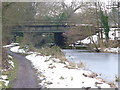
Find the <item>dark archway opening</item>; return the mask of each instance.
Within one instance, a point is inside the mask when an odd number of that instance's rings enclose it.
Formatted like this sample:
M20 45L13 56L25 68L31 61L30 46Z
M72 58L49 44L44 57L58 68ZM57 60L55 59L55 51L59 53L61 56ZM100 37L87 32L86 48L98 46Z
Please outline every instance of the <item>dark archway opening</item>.
M62 32L58 33L54 33L54 36L55 44L60 47L63 48L65 47L65 37L64 37Z

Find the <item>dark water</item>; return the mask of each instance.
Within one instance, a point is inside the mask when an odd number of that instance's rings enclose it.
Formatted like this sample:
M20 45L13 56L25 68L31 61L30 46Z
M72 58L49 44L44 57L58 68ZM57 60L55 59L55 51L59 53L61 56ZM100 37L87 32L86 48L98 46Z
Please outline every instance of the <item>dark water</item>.
M87 68L97 73L101 74L101 77L105 79L106 80L110 81L114 81L115 77L115 75L118 75L118 55L120 55L120 54L110 53L101 53L89 52L85 50L76 50L64 49L63 51L65 54L68 60L73 61L71 62L79 63L80 61L84 61L82 62L86 63Z

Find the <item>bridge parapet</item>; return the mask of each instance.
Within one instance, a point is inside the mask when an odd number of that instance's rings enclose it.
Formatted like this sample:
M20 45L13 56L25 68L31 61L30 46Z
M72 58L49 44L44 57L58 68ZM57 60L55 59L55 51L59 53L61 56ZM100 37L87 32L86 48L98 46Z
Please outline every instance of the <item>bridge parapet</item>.
M46 32L44 33L51 32L64 32L68 31L69 26L61 25L36 25L38 26L34 25L27 25L26 27L26 25L22 27L21 26L17 26L13 28L15 30L12 32Z

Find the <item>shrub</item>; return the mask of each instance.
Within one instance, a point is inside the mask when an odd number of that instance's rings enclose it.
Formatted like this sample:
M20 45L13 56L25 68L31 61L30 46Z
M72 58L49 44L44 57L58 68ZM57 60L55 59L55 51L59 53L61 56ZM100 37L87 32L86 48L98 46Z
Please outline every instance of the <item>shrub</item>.
M16 41L17 43L21 43L21 42L23 38L24 37L16 36Z
M115 82L119 82L120 80L118 76L116 74L115 76Z

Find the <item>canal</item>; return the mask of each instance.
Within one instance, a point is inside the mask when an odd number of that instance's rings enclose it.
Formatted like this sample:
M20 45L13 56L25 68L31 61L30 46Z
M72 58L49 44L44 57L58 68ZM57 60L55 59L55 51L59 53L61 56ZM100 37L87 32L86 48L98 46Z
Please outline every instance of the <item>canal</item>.
M114 81L115 79L115 75L118 75L118 55L120 55L120 54L110 53L100 53L92 52L85 50L68 49L67 49L64 49L63 52L64 52L67 59L73 62L78 63L81 61L85 63L86 64L86 68L101 75L101 77L108 81Z

